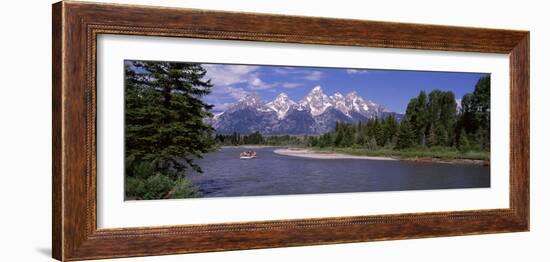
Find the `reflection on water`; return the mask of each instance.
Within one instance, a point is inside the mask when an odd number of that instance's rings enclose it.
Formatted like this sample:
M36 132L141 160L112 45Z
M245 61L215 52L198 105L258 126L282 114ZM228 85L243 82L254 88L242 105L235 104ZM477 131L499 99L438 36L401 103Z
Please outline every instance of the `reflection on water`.
M490 187L490 167L468 164L425 163L408 161L400 161L341 159L330 160L322 159L312 159L278 155L273 152L273 148L253 149L257 152L258 158L251 160L239 160L239 154L247 148L225 148L219 151L208 154L205 158L198 161L204 172L200 174L190 174L189 178L198 186L203 197L256 196L319 193L333 193L412 190Z

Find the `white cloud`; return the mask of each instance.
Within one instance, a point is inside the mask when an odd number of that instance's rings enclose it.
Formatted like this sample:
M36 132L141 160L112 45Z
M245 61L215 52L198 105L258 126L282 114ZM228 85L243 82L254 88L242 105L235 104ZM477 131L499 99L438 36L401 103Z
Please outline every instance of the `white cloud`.
M276 83L271 84L267 83L262 80L258 71L262 67L258 66L238 65L210 64L204 64L203 66L207 71L206 78L210 78L214 86L213 90L226 87L237 85L239 84L246 85L246 88L256 90L262 90L271 88L276 86Z
M230 107L235 104L233 103L219 103L214 105L213 111L225 111Z
M288 69L284 68L276 68L272 70L274 71L273 72L278 74L287 75L292 73L292 71Z
M286 88L290 89L302 86L304 85L301 83L295 83L285 82L287 83L283 83L280 85L284 88Z
M259 76L257 72L260 66L236 65L212 64L203 64L203 66L207 71L205 78L210 79L214 86L211 93L207 96L207 100L212 104L214 104L214 111L223 111L236 102L250 93L247 89L262 89L267 87L267 85Z
M320 80L322 76L322 73L319 71L308 71L303 77L303 79L309 80L313 81Z
M244 97L249 94L249 92L242 88L237 87L225 86L220 86L211 90L213 92L208 95L208 99L213 101L214 104L217 104L225 102L232 102L240 99Z
M252 79L250 82L252 86L261 86L265 84L260 78L256 77L252 77L251 79Z
M215 86L228 86L240 83L244 83L248 82L250 78L250 74L254 72L260 68L258 66L238 65L207 64L202 65L207 71L206 78L210 78L212 82Z
M240 99L244 97L250 93L242 88L229 87L229 86L225 88L226 92L224 93L236 99Z
M273 69L273 72L278 74L287 75L292 75L296 77L297 78L303 79L305 80L316 81L321 79L323 75L321 71L311 70L312 69L307 69L296 67L283 67L281 68L277 68Z
M321 71L292 67L284 67L274 68L272 72L285 75L292 75L293 80L286 82L267 82L262 79L262 74L259 70L262 66L237 65L215 64L202 64L207 72L205 78L211 80L213 85L212 92L207 99L210 103L215 105L215 110L224 110L230 105L234 103L238 100L255 91L262 90L269 92L276 92L278 88L285 88L290 89L299 87L305 85L299 81L307 80L314 81L321 79L323 75Z
M263 90L271 88L276 86L278 84L276 83L270 84L266 83L260 78L258 74L252 74L249 79L248 82L249 85L251 89L259 90Z
M351 74L364 74L368 73L368 70L362 69L346 69L346 73Z

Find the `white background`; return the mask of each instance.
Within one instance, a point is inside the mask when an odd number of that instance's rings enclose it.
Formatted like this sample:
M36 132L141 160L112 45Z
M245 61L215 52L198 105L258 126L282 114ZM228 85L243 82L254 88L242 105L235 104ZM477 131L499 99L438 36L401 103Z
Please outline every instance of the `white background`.
M531 166L531 233L522 233L393 241L292 248L286 248L127 259L127 261L232 261L277 261L294 259L324 261L344 260L349 261L399 261L403 260L416 261L548 261L550 255L545 250L550 242L550 213L547 209L550 196L547 162L549 157L546 149L550 147L547 104L550 98L549 63L550 30L546 25L548 8L543 1L458 1L371 1L292 1L288 0L260 1L233 0L229 1L117 1L214 9L381 20L531 30ZM9 1L3 4L0 13L2 38L0 52L0 70L2 77L0 99L0 155L0 199L2 206L0 221L1 261L48 261L51 253L51 101L51 18L50 1Z
M100 35L98 42L97 100L98 104L98 146L98 228L158 226L168 225L231 222L346 216L463 210L473 210L509 207L509 60L507 55L458 52L429 51L311 45L263 43L246 41L239 42L214 40L108 35ZM215 198L149 201L123 201L124 175L124 133L123 110L124 106L123 61L130 58L140 60L181 61L206 61L222 63L284 65L415 70L433 70L463 72L467 71L491 73L491 139L498 142L491 145L491 162L500 164L491 166L491 188L466 189L328 194L311 194L276 196Z

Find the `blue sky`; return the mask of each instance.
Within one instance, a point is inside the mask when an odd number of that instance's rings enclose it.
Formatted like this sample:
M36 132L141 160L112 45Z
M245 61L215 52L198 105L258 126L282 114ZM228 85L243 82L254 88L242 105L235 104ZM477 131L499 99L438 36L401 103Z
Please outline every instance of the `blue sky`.
M460 99L464 94L473 92L477 80L488 74L480 73L466 73L388 70L307 67L266 66L222 64L211 64L201 63L207 71L206 77L211 79L214 85L212 93L204 97L205 102L215 105L214 111L221 111L248 94L256 93L267 102L272 101L278 94L285 92L293 101L298 101L308 94L313 87L320 85L325 93L330 96L337 92L344 94L355 91L366 100L371 100L386 107L392 111L404 113L410 99L418 95L421 90L429 92L434 89L454 92L456 99Z

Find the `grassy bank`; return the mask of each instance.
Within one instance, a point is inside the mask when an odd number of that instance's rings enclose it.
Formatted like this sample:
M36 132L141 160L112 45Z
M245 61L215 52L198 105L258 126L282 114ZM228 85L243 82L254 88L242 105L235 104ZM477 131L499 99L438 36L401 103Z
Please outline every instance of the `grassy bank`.
M371 150L360 148L333 148L335 147L327 148L311 147L307 149L318 151L340 153L361 156L378 156L410 159L419 158L435 158L443 160L454 160L461 159L490 161L490 153L485 151L470 151L464 152L451 148L443 147L421 148L415 148L399 150L393 149L383 149Z

